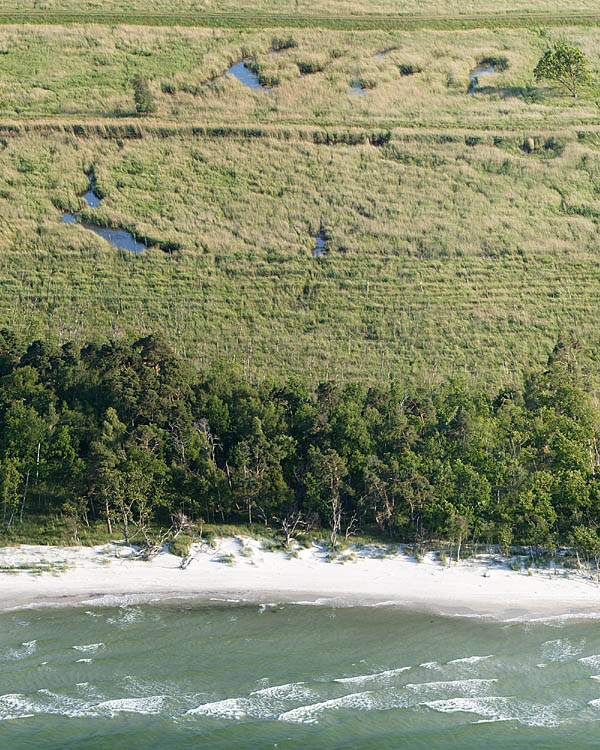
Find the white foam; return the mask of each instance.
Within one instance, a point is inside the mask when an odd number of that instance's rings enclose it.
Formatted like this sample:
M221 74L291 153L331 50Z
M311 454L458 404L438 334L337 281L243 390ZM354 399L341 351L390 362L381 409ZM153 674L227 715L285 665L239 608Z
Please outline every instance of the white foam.
M82 652L94 652L100 649L105 648L105 644L101 642L95 643L76 646L72 646L73 649Z
M92 599L85 600L78 603L79 606L110 606L127 607L132 605L145 603L151 599L154 595L150 594L127 594L121 595L105 594ZM70 603L65 606L76 606L77 604ZM61 606L59 603L53 606Z
M545 642L542 646L542 653L545 659L552 662L563 663L574 659L584 648L585 642L581 641L577 643L573 643L567 639L558 639Z
M96 716L92 706L88 703L79 699L67 696L63 696L46 689L39 689L37 695L42 696L39 702L34 703L32 708L36 714L58 714L70 718L79 718L87 716Z
M6 721L18 719L29 718L34 716L36 714L21 714L19 715L12 715L0 716L0 721Z
M556 713L553 706L545 706L524 702L520 702L510 697L487 696L489 697L460 697L426 702L422 704L433 710L445 713L463 712L476 714L484 717L489 720L498 721L507 721L514 720L526 726L542 726L549 727L558 726L561 722Z
M469 664L473 664L493 658L493 653L492 655L480 656L473 656L455 659L448 662L448 664L459 664L464 663Z
M499 681L496 679L465 679L463 680L441 681L422 683L409 683L405 685L405 688L415 693L427 695L433 693L446 692L450 691L453 697L460 694L464 697L473 697L481 695L487 692L490 686Z
M121 606L121 613L116 617L111 617L107 618L107 623L115 625L121 628L126 628L130 625L142 621L144 618L144 612L140 608L127 605L128 606Z
M295 708L283 713L279 716L279 720L284 721L307 724L317 724L319 715L325 711L333 709L372 710L376 707L375 704L377 694L371 691L351 694L337 698Z
M520 622L525 623L541 623L550 624L554 623L558 626L569 620L577 620L600 619L600 612L577 612L575 613L566 613L558 615L547 615L535 617L528 615L505 619L501 622L508 623Z
M219 718L238 720L247 717L267 719L278 717L282 712L286 712L294 702L311 700L315 700L317 694L302 682L298 682L262 688L253 692L249 696L229 698L220 701L205 703L195 708L189 709L186 713L190 715L199 714Z
M247 715L248 701L242 698L230 698L219 701L203 704L195 708L189 709L185 715L194 715L198 714L218 718L232 719L239 720L243 718Z
M92 661L92 659L88 658L81 658L76 660L76 663L91 663Z
M9 661L22 659L33 654L36 650L37 646L37 641L33 640L28 642L23 642L20 647L9 649L0 655L0 660L4 660Z
M419 667L427 669L431 669L436 670L438 671L442 669L441 665L437 662L435 661L431 661L433 662L427 662L419 664Z
M379 681L384 681L387 679L392 678L402 673L411 669L410 665L398 668L384 671L376 673L360 675L350 677L336 678L332 681L339 683L360 683L374 680Z
M20 694L7 694L0 697L0 721L5 720L11 720L21 718L27 718L32 716L35 709L34 705L31 700Z
M590 655L590 656L579 658L578 661L583 664L596 668L600 667L600 655Z
M103 713L107 713L113 716L118 713L123 712L142 714L158 714L162 711L165 701L165 696L161 696L157 695L137 698L128 698L108 700L100 703L95 706L95 710Z
M305 697L308 692L313 692L308 690L303 682L297 682L267 687L259 689L250 693L250 696L258 696L262 698L273 698L279 700L287 700Z

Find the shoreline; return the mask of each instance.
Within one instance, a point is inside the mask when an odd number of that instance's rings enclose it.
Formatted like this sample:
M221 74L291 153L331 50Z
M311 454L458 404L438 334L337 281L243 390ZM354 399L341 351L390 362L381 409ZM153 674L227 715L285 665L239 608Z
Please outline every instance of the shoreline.
M259 540L245 537L219 538L216 548L193 545L188 568L180 568L181 559L165 550L148 563L134 558L134 548L117 542L96 547L51 547L27 545L0 548L0 612L52 607L85 606L119 606L180 600L265 605L289 604L327 606L393 606L406 611L517 622L565 618L600 618L600 587L589 577L577 572L538 570L530 572L509 570L506 559L493 555L482 555L445 567L430 553L420 562L396 549L391 553L385 545L354 546L331 562L324 547L298 548L293 554L265 549Z

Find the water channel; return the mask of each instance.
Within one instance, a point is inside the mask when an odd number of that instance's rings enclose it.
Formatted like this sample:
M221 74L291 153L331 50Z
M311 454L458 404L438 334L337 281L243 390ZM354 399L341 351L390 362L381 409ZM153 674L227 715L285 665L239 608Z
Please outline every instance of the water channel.
M478 82L479 75L484 75L491 74L495 72L495 68L492 66L486 66L482 65L475 68L470 72L469 76L470 82L469 89L469 93L474 94L479 81Z
M145 244L135 239L135 238L128 230L103 227L90 222L82 221L79 218L80 211L75 214L66 212L61 218L61 223L72 224L77 224L101 237L117 248L137 253L141 253L148 248ZM90 183L88 191L82 195L90 208L97 208L101 202L101 198L96 194L93 173L90 177Z

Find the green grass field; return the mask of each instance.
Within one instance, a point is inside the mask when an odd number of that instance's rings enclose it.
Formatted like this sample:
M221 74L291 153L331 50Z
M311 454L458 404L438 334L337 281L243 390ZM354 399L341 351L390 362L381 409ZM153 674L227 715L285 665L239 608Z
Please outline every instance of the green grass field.
M512 382L522 371L543 361L559 333L577 333L593 353L598 340L600 281L600 88L593 82L576 101L533 79L532 69L554 31L519 29L454 31L340 32L324 30L293 30L295 47L270 55L274 37L288 38L290 31L86 26L0 26L0 241L0 323L26 336L38 335L60 340L134 336L151 331L165 332L178 352L203 365L223 355L240 362L253 378L275 373L311 378L435 381L457 374L490 387ZM153 247L140 256L118 251L88 230L60 223L61 212L79 210L93 169L103 205L82 217L129 230L173 252ZM134 117L130 81L135 71L147 75L158 106L153 116ZM251 59L272 91L252 91L222 73L242 58ZM568 27L559 32L586 50L595 71L600 67L600 41L594 28ZM469 72L483 57L506 57L508 69L480 79L477 94L468 95ZM313 257L314 236L322 230L330 253ZM366 86L364 96L349 93L355 80ZM531 8L564 10L558 3L541 2ZM302 64L321 70L300 78ZM405 66L422 72L402 76Z
M160 17L178 16L182 18L191 15L198 17L211 15L218 16L230 15L250 18L257 15L277 14L289 20L305 17L355 17L412 15L421 17L444 16L449 17L507 13L524 17L529 14L569 15L573 16L586 13L598 14L598 6L595 0L503 0L464 0L458 5L450 0L348 0L321 0L317 3L306 0L261 0L251 3L238 0L131 0L87 0L77 3L70 0L0 0L0 13L15 13L35 15L73 13L94 16L105 14L116 14Z

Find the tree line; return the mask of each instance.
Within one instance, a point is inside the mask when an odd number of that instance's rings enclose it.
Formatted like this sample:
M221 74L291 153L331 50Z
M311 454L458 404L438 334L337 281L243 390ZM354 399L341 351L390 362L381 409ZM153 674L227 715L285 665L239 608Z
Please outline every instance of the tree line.
M37 340L23 347L9 331L0 331L0 528L14 528L27 517L68 517L78 527L100 518L110 531L116 522L128 538L131 528L176 516L211 522L245 522L280 527L288 538L298 528L327 527L333 541L358 529L398 540L417 543L442 539L503 544L524 543L549 547L576 543L578 548L599 549L600 495L599 411L583 387L578 347L559 341L544 368L525 377L521 385L491 395L469 389L460 379L408 390L400 381L385 387L325 382L313 388L301 381L250 383L235 366L222 361L204 370L195 370L155 335L128 342L53 345Z

